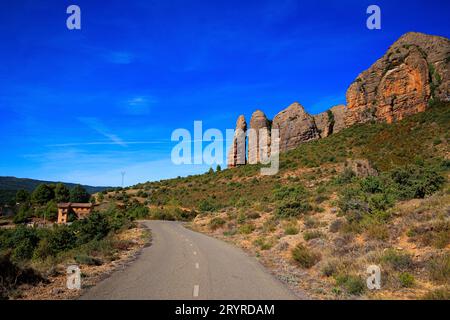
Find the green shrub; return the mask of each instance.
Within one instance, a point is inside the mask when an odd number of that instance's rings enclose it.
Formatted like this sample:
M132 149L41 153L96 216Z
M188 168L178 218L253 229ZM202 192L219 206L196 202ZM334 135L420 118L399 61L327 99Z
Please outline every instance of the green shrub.
M303 245L302 244L298 244L291 252L293 260L299 264L301 266L305 268L310 268L315 265L319 260L320 262L321 257L319 253L312 251Z
M379 176L370 176L360 181L361 190L368 193L382 193L385 188L385 187Z
M242 225L239 228L239 233L244 234L250 234L255 230L255 226L253 224L249 223Z
M450 278L450 254L448 253L441 256L438 256L431 259L428 264L428 269L430 276L431 279L437 282L445 283L449 283L448 282Z
M215 217L210 220L209 225L212 230L216 230L218 228L222 227L226 222L223 218L217 217Z
M335 183L339 185L342 185L350 183L356 176L356 175L354 172L351 168L345 168L341 174L335 179Z
M294 224L290 224L286 226L284 230L285 235L294 235L298 234L299 230L297 226Z
M341 287L342 287L346 290L348 294L355 295L359 295L363 293L365 291L366 285L365 281L360 277L355 275L338 275L336 278L336 284Z
M149 208L140 204L136 205L134 205L130 208L127 211L127 215L132 219L144 219L149 217L150 213Z
M274 199L278 201L289 199L295 200L304 198L307 196L307 192L305 188L303 186L299 185L291 185L287 186L278 186L274 188L273 193Z
M271 241L266 241L264 238L260 237L254 241L254 244L260 248L262 250L268 250L273 246L273 242Z
M82 255L79 255L75 256L75 261L78 263L83 265L98 266L102 265L104 263L99 259L91 256L80 254Z
M415 279L413 275L409 273L405 272L404 272L399 275L399 280L402 287L404 287L408 288L413 286L415 282Z
M41 256L46 255L41 251L44 247L47 251L47 255L56 256L59 252L66 251L73 248L76 244L77 239L73 230L69 227L63 225L61 226L56 225L46 238L42 239L40 243Z
M381 262L389 265L396 270L406 270L412 267L413 266L413 262L411 257L409 254L400 252L394 249L388 249L383 255L381 258Z
M450 287L446 287L444 288L440 288L432 290L425 294L423 298L425 300L450 300Z
M105 237L112 229L108 221L108 216L104 213L94 211L85 219L75 221L70 227L76 233L77 239L77 244L83 244L93 240L99 240Z
M434 168L426 167L421 167L413 165L409 165L407 166L395 169L391 173L391 177L401 199L422 198L428 195L430 195L441 189L446 179L438 173Z
M303 236L304 240L308 241L313 239L320 238L324 237L324 234L321 232L317 230L314 230L310 231L305 231L303 234Z
M207 199L205 199L201 200L198 206L199 210L203 212L211 212L216 211L219 207L215 201L213 199L209 198Z
M337 264L331 261L328 261L322 268L321 272L323 276L329 277L334 276L337 272L338 271Z
M308 212L312 210L312 206L305 200L299 200L290 199L288 200L284 200L279 204L278 204L276 209L275 212L276 215L282 218L296 217L300 215Z

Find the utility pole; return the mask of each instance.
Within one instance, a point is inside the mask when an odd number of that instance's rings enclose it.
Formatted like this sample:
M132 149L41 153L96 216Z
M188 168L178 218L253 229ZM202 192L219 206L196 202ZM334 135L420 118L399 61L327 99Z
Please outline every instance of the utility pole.
M121 173L122 177L122 181L121 186L123 189L124 185L124 177L126 173L127 172L123 171Z

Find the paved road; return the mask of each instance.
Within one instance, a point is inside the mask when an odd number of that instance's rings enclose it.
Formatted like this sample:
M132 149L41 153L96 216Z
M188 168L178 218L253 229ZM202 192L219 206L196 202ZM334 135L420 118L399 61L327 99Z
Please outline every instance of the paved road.
M80 299L209 299L265 299L269 300L286 299L299 299L294 294L265 270L255 259L248 256L241 250L224 242L187 229L177 222L153 221L146 221L145 224L151 229L153 238L152 245L144 249L139 258L124 270L115 272L111 276L86 292Z

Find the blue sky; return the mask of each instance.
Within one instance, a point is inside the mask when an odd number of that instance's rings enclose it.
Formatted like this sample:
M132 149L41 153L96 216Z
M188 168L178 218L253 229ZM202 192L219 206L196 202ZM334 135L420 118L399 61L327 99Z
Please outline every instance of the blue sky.
M133 0L123 1L75 0L41 1L7 0L2 2L0 13L1 48L0 53L0 176L6 175L98 185L118 186L121 182L121 170L126 172L125 185L206 171L207 166L172 165L169 154L176 143L170 141L172 131L177 128L193 129L193 121L202 119L204 128L233 129L238 114L245 114L248 120L255 109L262 109L270 118L296 100L313 115L337 104L345 103L345 91L358 74L382 56L389 46L406 31L417 31L450 37L449 21L450 1L294 1L290 0L256 1L207 1ZM73 3L79 5L82 13L82 30L69 31L66 27L66 8ZM366 8L371 4L378 4L382 11L382 29L373 31L366 29Z

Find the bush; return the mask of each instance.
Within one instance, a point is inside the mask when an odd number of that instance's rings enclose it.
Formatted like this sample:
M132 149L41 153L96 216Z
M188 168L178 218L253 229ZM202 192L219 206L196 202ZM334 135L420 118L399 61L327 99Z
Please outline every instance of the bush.
M328 261L322 268L321 272L323 276L329 277L334 276L337 272L337 264L331 261Z
M198 206L199 210L203 212L212 212L217 210L218 208L218 206L216 202L209 198L207 199L205 199L201 200Z
M145 206L138 204L140 205L134 205L130 208L127 211L127 216L133 220L138 219L143 219L148 218L148 217L150 213L149 208Z
M383 183L380 178L381 177L375 176L370 176L360 181L361 190L368 193L382 193L385 187Z
M60 252L65 251L71 249L75 246L77 238L71 228L63 225L64 226L54 226L53 230L49 234L46 239L45 237L41 242L45 241L44 244L40 243L40 247L44 246L46 241L46 249L49 255L56 256Z
M415 279L413 275L409 273L405 272L404 272L399 275L399 280L402 287L404 287L408 288L413 286L415 282Z
M239 233L244 234L250 234L255 230L255 226L253 224L249 223L242 225L239 228Z
M46 282L46 279L44 278L37 272L31 268L22 268L12 261L9 254L0 254L0 273L1 277L0 292L0 300L8 299L10 292L14 290L21 285L24 284L36 285L41 282Z
M428 293L424 295L423 299L426 300L450 300L450 287L444 287L446 288L441 288L429 291Z
M223 226L226 222L223 218L217 217L215 217L211 219L209 223L209 227L213 230L215 230Z
M254 242L254 244L260 248L262 250L268 250L273 246L273 242L271 241L267 241L263 238L262 237L257 239Z
M429 274L431 279L437 282L448 283L448 282L450 278L450 253L449 255L448 253L441 256L435 257L430 260L428 267Z
M307 192L305 188L303 186L299 185L291 185L289 186L278 186L274 188L273 193L274 199L279 201L289 199L293 199L295 200L303 198L307 196Z
M284 230L285 235L294 235L298 234L299 230L297 226L294 224L290 224L286 226Z
M308 212L312 210L312 206L307 202L304 200L300 200L288 199L290 200L285 200L276 207L275 214L278 216L283 218L296 217L300 215Z
M347 184L351 182L352 182L353 178L355 178L356 175L354 171L350 168L345 168L343 172L335 179L335 183L339 185Z
M85 219L76 221L71 225L71 229L75 231L77 236L77 244L83 244L93 240L99 240L105 237L111 230L107 217L104 213L95 211Z
M87 255L82 254L80 255L75 256L75 261L78 263L83 265L98 266L102 265L103 263L100 259L92 257Z
M430 195L441 189L441 188L445 182L445 178L438 173L434 168L408 165L408 166L395 169L391 172L391 177L401 199L422 198L428 195Z
M19 226L13 229L6 230L1 234L0 241L0 249L5 250L11 250L12 254L11 258L16 261L21 261L29 259L33 256L33 253L38 244L39 240L37 229L33 228L29 228L24 226Z
M293 260L299 264L301 266L305 268L310 268L316 264L321 258L320 254L310 250L302 244L298 244L292 251L292 256Z
M320 238L324 237L324 234L321 232L317 230L312 230L314 231L305 231L303 234L303 236L304 240L308 241L313 239Z
M342 287L346 290L348 294L355 295L359 295L363 293L365 291L366 285L365 281L360 277L355 275L338 275L336 278L336 284L341 287Z
M402 270L406 270L412 267L413 264L411 256L409 254L400 252L394 249L388 249L383 255L381 258L381 262L382 262L389 265L396 270L400 271Z

